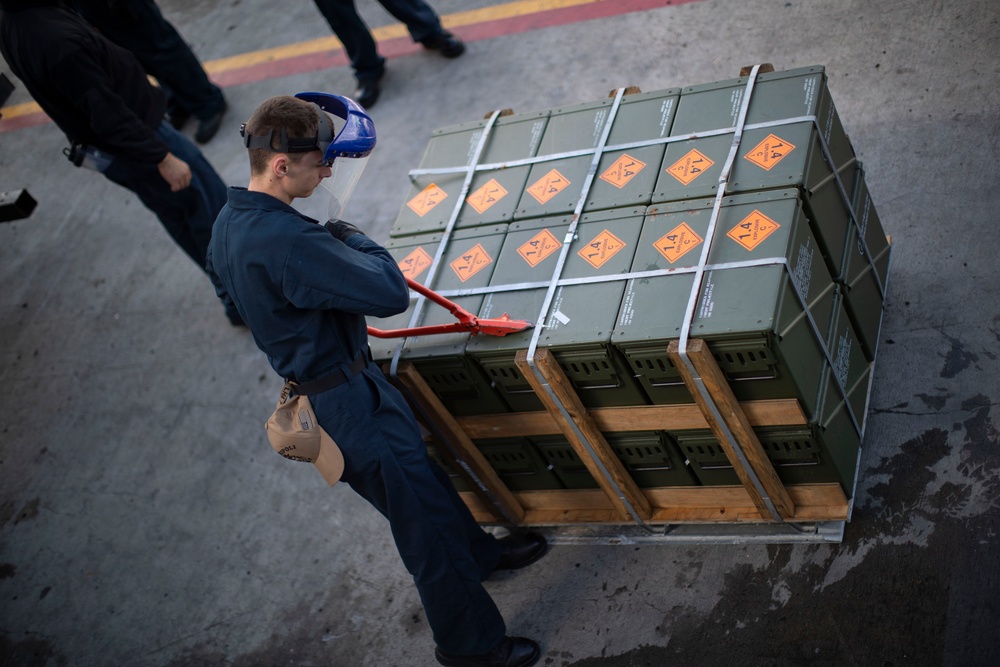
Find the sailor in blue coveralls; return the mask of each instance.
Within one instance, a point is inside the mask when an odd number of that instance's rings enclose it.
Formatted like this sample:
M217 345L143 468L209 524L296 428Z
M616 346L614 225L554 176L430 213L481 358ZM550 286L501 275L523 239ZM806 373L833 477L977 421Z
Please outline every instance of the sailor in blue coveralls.
M507 636L503 618L482 583L494 570L520 568L540 558L546 551L545 538L533 532L515 533L499 540L479 527L444 472L428 457L418 425L405 399L369 358L365 316L387 317L408 309L409 289L391 254L349 223L338 219L375 142L374 126L362 108L347 98L319 93L273 97L261 104L241 130L250 155L251 175L248 189L233 187L214 227L206 265L219 291L228 293L277 374L298 383L297 393L308 395L320 424L340 447L345 463L342 479L387 517L399 552L418 589L436 644L436 659L443 665L495 665L508 667L532 665L541 657L538 645L529 639ZM295 198L310 196L325 178L334 200L332 220L323 225L290 207ZM327 112L340 117L345 123L336 133Z

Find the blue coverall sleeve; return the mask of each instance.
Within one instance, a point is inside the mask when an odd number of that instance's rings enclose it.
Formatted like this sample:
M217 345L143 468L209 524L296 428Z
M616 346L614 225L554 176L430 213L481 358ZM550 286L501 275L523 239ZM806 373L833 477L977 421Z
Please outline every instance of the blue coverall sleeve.
M386 317L405 311L409 304L409 291L405 279L391 255L381 246L363 235L351 236L346 242L336 239L322 226L310 223L290 246L285 262L282 279L282 289L287 299L298 308L319 310L334 309L366 316Z

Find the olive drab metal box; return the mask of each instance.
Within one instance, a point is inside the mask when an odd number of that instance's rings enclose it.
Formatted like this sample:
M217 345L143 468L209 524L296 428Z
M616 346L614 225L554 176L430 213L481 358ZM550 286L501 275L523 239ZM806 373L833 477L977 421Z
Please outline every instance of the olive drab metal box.
M376 360L398 355L412 363L451 412L460 415L546 410L515 362L516 355L532 346L550 351L585 408L693 403L692 394L668 355L669 344L682 336L705 341L737 400L796 399L807 423L753 429L784 484L837 483L853 497L880 329L891 250L859 162L830 95L825 68L813 66L648 93L626 91L604 99L496 119L473 176L469 169L487 121L449 127L434 133L386 247L415 278L441 241L440 232L454 222L434 287L442 291L477 287L479 294L461 294L453 300L480 317L508 316L535 322L535 328L501 337L459 334L372 342ZM682 430L659 422L646 431L601 433L639 488L742 484L711 429ZM554 431L473 441L510 490L597 489L597 482L566 437ZM489 256L464 278L447 267L451 261ZM447 320L432 313L428 302L420 325ZM723 166L733 159L724 192L718 193ZM450 470L457 487L469 490L457 469ZM732 142L744 108L739 143Z
M595 155L591 153L540 162L532 165L515 213L515 220L570 214L574 211L582 193L582 188ZM553 156L575 151L595 148L599 142L612 106L611 98L597 101L553 109L539 148L538 156Z
M695 485L699 482L689 467L685 465L685 458L673 438L665 431L636 431L605 434L605 439L628 473L640 488L648 488ZM535 437L536 445L547 464L566 489L589 489L598 488L598 484L569 442L562 436Z
M628 270L642 221L642 208L613 212L599 212L583 216L572 240L565 237L571 220L568 216L515 222L511 225L490 286L533 285L528 289L498 291L486 296L480 317L499 317L505 312L515 319L538 320L564 244L569 243L561 278L596 278L624 273ZM550 348L585 405L595 407L646 404L645 398L622 357L608 345L624 286L624 280L558 287L539 334L538 348ZM469 341L466 350L486 371L514 411L543 410L543 406L514 362L515 353L529 347L534 329L501 337L478 336Z
M833 364L826 364L821 374L820 409L805 426L758 428L754 431L784 484L839 482L847 495L852 496L861 444L861 435L871 388L872 370L859 345L838 290L835 301L829 349ZM699 483L706 485L739 485L740 480L714 435L709 429L672 432Z
M424 285L428 274L427 270L431 265L442 240L442 234L425 234L390 240L384 246L397 263L404 276ZM408 327L414 308L414 300L411 299L410 305L405 312L386 318L366 317L368 326L382 331L403 329ZM369 336L369 344L373 358L377 362L390 361L403 342L403 338L384 338Z
M865 178L865 172L859 163L854 203L855 223L848 226L843 259L839 274L835 278L844 285L845 306L853 323L861 345L869 361L874 361L881 322L881 315L884 303L884 292L888 278L890 247L879 217L875 209Z
M530 165L476 171L463 200L459 200L468 170L411 176L411 187L389 236L394 237L445 230L456 206L460 207L454 227L459 228L510 222L525 184ZM498 117L491 129L478 161L479 165L497 164L535 156L548 118L548 110ZM433 132L418 169L446 169L470 166L487 124L485 120L440 129Z
M817 413L824 362L822 350L832 322L835 287L810 230L796 189L732 196L722 201L704 276L691 318L690 337L705 339L740 400L797 397L808 415ZM666 353L669 341L679 339L694 280L692 269L698 265L711 219L713 199L649 207L633 264L633 272L675 268L679 273L629 281L612 341L626 355L653 404L689 402L690 395ZM749 261L765 262L755 266L738 266Z
M839 170L854 159L854 152L840 121L826 85L826 76L823 67L809 67L758 75L747 112L744 129L727 185L727 194L774 188L801 187L811 194L835 171L824 155L821 140L827 144L833 165ZM671 137L682 137L695 133L700 136L668 143L651 202L656 203L714 195L732 145L733 133L746 92L747 78L742 78L684 88L671 131ZM764 124L776 122L780 124L757 127Z
M460 332L406 337L400 357L413 363L416 369L453 415L490 414L510 411L509 407L499 398L481 369L465 356L465 345L472 334ZM479 288L488 285L507 231L507 225L496 225L454 231L443 254L441 263L434 278L432 288L436 291ZM453 323L457 320L448 310L428 300L424 305L416 326L427 326ZM451 301L473 314L479 312L484 296L481 294L448 297Z
M591 211L648 204L664 149L664 143L617 150L615 146L668 136L679 95L679 88L623 95L614 117L612 98L552 110L537 156L559 155L598 147L606 126L610 121L611 125L605 145L609 150L602 152L582 210ZM573 213L580 199L594 158L592 153L539 162L533 165L515 215L516 220Z
M587 212L649 204L657 177L658 166L662 161L665 148L664 143L619 149L613 147L657 139L666 138L670 132L681 89L668 89L641 93L624 94L614 120L583 209Z

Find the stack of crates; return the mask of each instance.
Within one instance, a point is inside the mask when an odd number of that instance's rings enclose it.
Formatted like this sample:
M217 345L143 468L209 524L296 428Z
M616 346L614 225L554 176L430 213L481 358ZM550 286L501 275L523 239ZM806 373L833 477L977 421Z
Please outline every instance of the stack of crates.
M762 445L784 483L837 482L852 496L879 332L890 250L859 163L830 96L824 67L816 66L677 89L622 95L616 108L612 99L498 118L485 139L486 120L438 130L432 137L387 246L407 274L436 290L475 290L452 299L479 317L527 319L541 328L501 337L461 334L372 340L374 357L383 362L395 357L412 362L451 413L465 416L545 409L514 361L516 353L534 344L551 351L586 408L691 403L692 397L666 353L687 323L688 336L705 340L739 400L795 398L807 416L806 426L756 429ZM606 440L640 487L740 484L738 478L711 430L676 430L665 424L662 430L605 434ZM485 440L475 443L511 490L594 488L598 485L565 437L549 435ZM413 311L369 325L383 329L448 322L451 316L429 302L415 321ZM717 192L748 90L751 96L724 193Z

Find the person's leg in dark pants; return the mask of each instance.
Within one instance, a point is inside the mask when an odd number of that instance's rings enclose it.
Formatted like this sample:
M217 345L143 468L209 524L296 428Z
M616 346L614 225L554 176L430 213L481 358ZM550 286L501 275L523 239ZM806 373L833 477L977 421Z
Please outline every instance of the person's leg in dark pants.
M164 121L157 129L158 136L165 141L171 153L188 164L192 174L191 184L183 190L172 192L154 164L137 162L119 157L114 158L104 175L110 180L134 192L148 209L153 212L180 248L204 271L207 249L215 220L227 197L225 184L195 145ZM230 299L223 298L223 303L231 322L236 310Z
M401 558L414 579L437 646L447 652L466 655L486 653L498 646L505 636L505 624L491 597L481 585L481 566L474 557L467 522L431 466L413 416L399 392L387 382L378 369L371 366L349 383L313 398L318 419L344 453L345 465L344 480L387 518Z
M415 42L421 43L425 40L435 36L442 32L442 28L439 17L432 7L421 0L379 0L380 4L395 18L404 24Z
M315 4L329 24L331 29L343 45L359 83L378 80L384 73L385 60L378 54L376 43L368 27L358 13L353 0L315 0Z
M221 89L210 81L201 63L175 27L164 18L160 9L153 0L134 0L111 5L105 0L76 0L77 6L83 16L112 41L133 53L148 73L154 77L167 94L173 119L177 127L183 124L179 119L193 116L201 121L197 138L199 142L208 141L217 131L227 104Z

